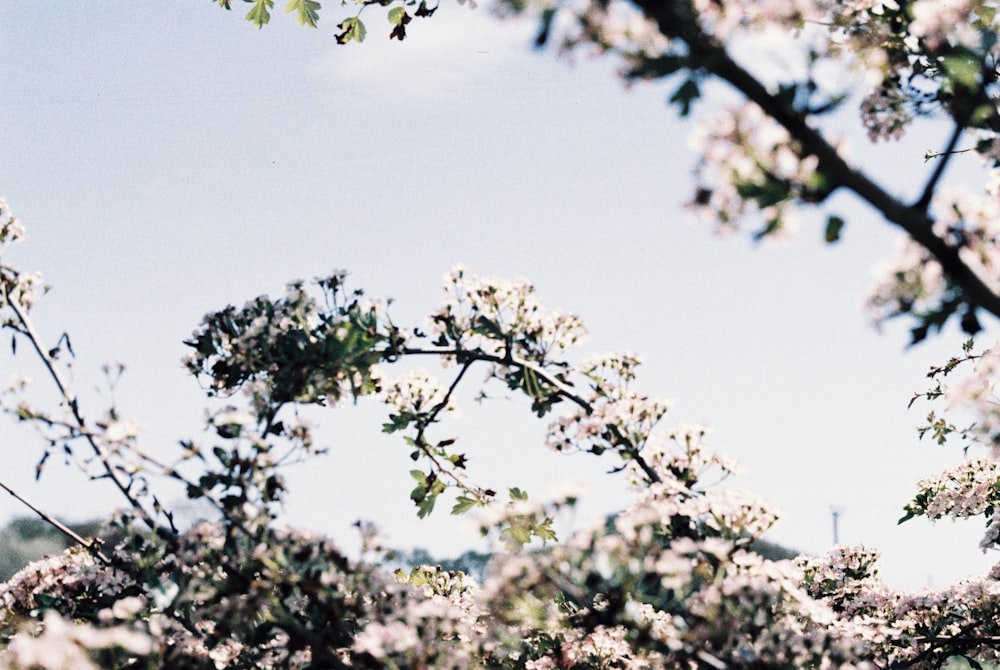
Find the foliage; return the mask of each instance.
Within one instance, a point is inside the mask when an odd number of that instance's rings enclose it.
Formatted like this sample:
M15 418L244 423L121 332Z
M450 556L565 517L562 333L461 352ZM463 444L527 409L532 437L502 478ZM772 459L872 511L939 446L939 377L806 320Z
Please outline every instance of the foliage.
M209 415L210 443L183 440L177 462L162 464L141 451L133 424L112 409L91 423L60 373L57 352L43 345L31 322L18 270L3 266L6 326L43 361L55 385L60 412L45 412L27 401L25 380L13 382L3 394L2 410L43 430L50 442L70 455L81 446L100 456L81 466L112 473L129 506L117 521L123 540L112 548L88 543L31 564L0 587L1 664L10 667L345 668L389 667L604 668L635 665L663 667L937 667L954 657L995 660L1000 618L997 575L914 596L889 590L877 578L877 552L861 547L837 547L829 556L771 560L758 548L777 515L763 499L718 484L734 473L734 464L709 449L697 425L659 429L668 405L633 388L641 361L632 354L609 354L575 362L570 354L587 333L578 317L545 309L529 283L477 277L460 267L445 275L444 297L423 328L400 328L382 305L346 288L343 272L311 283L292 282L282 298L261 297L208 314L187 342L193 352L184 362L209 397L224 396L227 405ZM479 511L481 529L505 547L482 570L482 582L452 566L421 563L392 571L399 558L383 546L373 525L359 524L364 553L349 558L328 538L281 527L274 521L286 494L281 465L318 456L310 430L294 409L303 404L334 406L348 399L374 399L387 406L386 432L400 433L418 467L411 497L419 515L431 514L441 496L451 497L453 515ZM532 414L549 419L548 446L558 452L585 452L610 459L634 491L634 503L607 523L557 543L552 524L556 512L577 503L573 492L551 501L535 501L517 487L502 494L469 479L457 440L433 437L456 402L456 390L473 366L486 369L482 396L496 383L521 395ZM996 544L997 475L992 461L969 460L962 476L947 472L941 483L923 482L908 515L985 514L991 519L984 547ZM217 517L181 530L153 491L159 477L182 482L190 499L211 505ZM388 374L401 361L429 358L445 362L449 383L420 370Z

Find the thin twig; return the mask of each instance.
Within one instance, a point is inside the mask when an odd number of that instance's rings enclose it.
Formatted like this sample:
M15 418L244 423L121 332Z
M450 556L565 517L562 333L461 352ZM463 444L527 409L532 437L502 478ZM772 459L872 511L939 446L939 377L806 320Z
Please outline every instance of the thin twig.
M0 481L0 487L42 519L44 521L89 551L103 563L110 566L113 562L98 549L99 544L95 541L89 541L82 537L64 524L38 508L16 492L12 488L2 481Z
M2 288L4 300L14 313L21 325L22 332L28 339L56 385L65 403L78 426L81 434L101 461L106 474L123 495L149 529L167 539L176 539L176 534L157 524L152 516L132 493L128 484L123 481L112 465L105 449L100 445L87 428L76 398L71 395L68 388L53 360L42 346L40 337L19 301L10 295L5 285Z
M488 353L478 349L470 351L459 347L442 347L420 348L404 347L401 352L404 355L470 356L472 360L479 360L507 366L512 365L532 372L554 390L556 395L577 405L590 416L594 411L594 405L575 393L571 387L552 376L543 368L515 356L509 352L504 356ZM616 426L609 426L615 440L613 446L622 449L643 471L652 484L662 481L659 475L640 454L638 450Z
M925 163L930 160L942 157L946 155L954 155L966 153L977 150L973 147L963 149L955 149L945 152L934 152L929 150L924 153L924 161Z
M950 138L946 149L938 156L942 158L938 163L934 171L928 181L919 200L914 204L913 208L922 211L926 211L932 201L936 187L943 176L952 155L956 153L955 148L965 129L965 125L960 123L956 123L955 128Z
M431 462L437 470L452 479L459 488L474 496L480 503L485 504L486 500L482 489L473 490L461 475L441 463L430 447L424 436L425 429L436 420L437 415L446 408L456 388L467 371L475 361L471 358L463 366L452 382L443 399L434 407L423 425L418 425L418 432L415 442L417 447Z

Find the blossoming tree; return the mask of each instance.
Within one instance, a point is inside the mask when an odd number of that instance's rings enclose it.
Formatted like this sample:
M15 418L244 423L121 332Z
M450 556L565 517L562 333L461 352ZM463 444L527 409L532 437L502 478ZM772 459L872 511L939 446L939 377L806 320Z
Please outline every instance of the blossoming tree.
M1000 570L935 592L908 594L889 589L877 578L877 552L863 547L837 547L826 557L770 562L748 549L776 520L767 501L717 483L734 475L733 463L711 450L700 427L665 425L668 404L634 390L641 360L625 353L578 360L573 349L587 334L579 317L544 308L528 282L478 277L460 266L445 276L444 297L423 324L396 324L389 310L347 287L343 273L290 285L282 298L261 297L208 314L189 339L186 367L214 401L207 440L184 440L170 463L144 452L133 424L114 408L84 408L63 373L70 339L44 344L30 315L44 288L39 275L0 263L0 325L14 335L14 356L37 356L50 379L56 402L40 405L24 380L12 382L0 397L0 409L42 433L47 454L62 451L121 494L125 508L117 520L127 540L113 547L79 536L77 548L27 567L0 588L0 663L9 668L120 667L235 668L596 668L937 667L958 656L974 667L1000 656ZM626 79L677 79L671 99L682 115L691 114L708 80L721 80L741 94L741 103L703 120L692 209L723 230L753 224L759 238L789 233L803 208L822 207L837 189L851 190L906 234L868 302L877 320L907 314L919 341L954 317L970 334L981 330L980 313L1000 314L995 225L997 204L996 7L992 2L651 1L504 2L499 11L537 13L540 45L556 39L568 51L591 48L620 57ZM318 455L310 427L297 410L306 405L330 406L355 398L385 403L384 432L399 434L410 456L415 514L475 514L502 548L482 582L428 565L393 572L374 528L362 524L363 555L349 558L332 539L281 527L275 520L287 493L281 466ZM575 496L539 502L518 487L502 491L468 476L462 443L439 433L474 368L486 371L483 392L498 385L523 398L528 412L548 422L548 448L603 457L633 488L634 502L606 525L557 539L552 520ZM1000 473L991 452L1000 434L993 391L1000 353L972 346L932 372L932 386L914 400L963 402L977 417L969 428L932 413L923 433L983 446L985 455L920 483L903 517L985 517L984 550L1000 544ZM951 139L932 159L918 198L906 203L850 163L823 123L857 95L863 128L874 142L893 139L919 123L950 123ZM372 4L386 7L389 37L403 40L413 20L437 12L424 1L363 2L339 23L338 41L363 41ZM184 528L157 494L164 478L215 510L206 521ZM942 189L946 167L975 153L983 164L982 192ZM5 201L0 201L0 253L25 235ZM761 69L757 55L779 39L784 46L785 70ZM315 27L322 7L313 0L290 0L285 9ZM248 19L259 27L269 22L272 0L252 0ZM825 239L837 240L846 222L826 211ZM445 375L430 375L424 360L445 363Z
M76 456L92 478L110 480L127 502L119 520L127 541L112 547L81 537L77 548L26 567L0 588L1 663L10 668L160 667L197 668L499 667L524 668L707 667L937 667L950 657L965 656L972 663L997 657L999 579L993 574L934 593L910 595L889 590L877 579L877 553L862 547L838 547L826 557L769 562L748 548L777 518L763 499L716 484L733 474L733 464L707 447L700 427L659 428L668 406L632 389L640 363L634 355L611 354L574 362L572 349L586 334L578 317L544 309L528 282L480 278L459 267L446 276L444 298L421 328L402 328L386 311L346 288L343 274L291 284L282 298L261 297L208 315L190 339L187 365L211 397L225 398L209 417L210 441L182 440L176 461L164 463L143 452L131 423L111 407L93 421L65 381L58 357L68 338L51 348L42 342L29 317L40 287L38 276L2 265L3 323L48 369L59 403L51 412L31 404L22 380L3 392L3 411L40 429L51 448ZM384 432L401 433L416 466L410 496L419 515L431 514L446 499L453 514L479 513L484 534L494 534L503 547L482 582L429 565L391 572L373 527L361 526L365 554L349 559L331 539L283 528L274 521L286 495L281 464L316 456L309 425L299 419L296 407L370 396L388 407ZM498 384L524 397L529 412L549 419L548 448L608 457L633 488L635 501L609 524L557 541L551 524L558 509L575 504L575 496L535 503L519 488L501 492L466 476L464 452L437 433L473 366L487 370L486 387ZM998 490L994 463L975 459L958 471L921 483L907 515L992 515ZM208 503L216 514L190 528L178 527L155 493L158 478L182 482L190 498ZM450 371L442 380L416 369L392 375L401 361L439 359ZM3 202L4 244L21 239L22 230ZM975 394L992 358L966 355L981 364L964 395ZM960 429L938 422L932 428L941 436ZM992 520L984 547L997 542ZM940 374L964 363L956 358Z

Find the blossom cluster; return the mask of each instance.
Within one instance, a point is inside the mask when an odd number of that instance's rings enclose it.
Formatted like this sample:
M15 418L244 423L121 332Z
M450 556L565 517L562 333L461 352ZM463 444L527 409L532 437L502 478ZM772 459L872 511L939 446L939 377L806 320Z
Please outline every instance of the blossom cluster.
M186 441L186 457L205 466L193 479L165 469L195 499L213 502L216 519L188 528L133 530L112 568L80 548L25 569L0 590L6 638L0 664L21 667L65 664L203 668L408 667L586 668L939 667L951 656L995 661L1000 637L1000 571L941 590L906 595L887 588L878 578L877 553L864 547L837 547L824 557L768 561L752 549L779 517L766 500L716 484L736 473L736 465L709 448L699 426L659 432L669 404L641 393L635 383L639 357L617 353L574 364L567 355L587 334L578 317L544 309L529 282L476 277L460 266L445 276L446 298L428 319L429 347L395 327L381 308L345 291L342 272L318 281L322 303L297 281L276 301L265 296L209 314L187 344L194 350L185 363L213 396L246 392L247 411L235 404L209 414L209 424L222 442L208 450ZM996 169L996 1L693 0L689 3L584 1L542 6L543 40L565 10L575 19L562 42L567 49L588 45L623 56L626 78L682 77L671 99L687 115L706 75L717 74L759 102L729 107L700 126L694 137L698 186L690 208L725 232L756 218L759 238L794 234L801 205L820 203L853 172L827 157L836 144L810 134L852 88L860 94L861 124L871 140L898 138L922 116L941 112L957 124L956 140L972 136L989 169L983 197L958 189L938 189L935 174L917 206L869 200L894 220L931 212L934 232L993 293L1000 294L998 239L1000 176ZM449 485L461 489L454 513L485 506L484 531L505 540L480 586L464 575L425 565L391 575L381 563L349 559L327 538L277 527L275 511L285 495L276 441L310 444L309 427L281 410L303 403L335 405L343 398L377 394L392 410L385 432L405 431L411 458L426 463L410 496L423 516ZM552 414L546 443L556 451L612 452L634 492L634 503L602 524L554 544L553 512L572 499L540 504L512 487L507 504L495 504L493 490L470 485L462 474L466 457L427 435L470 365L488 364L488 377L527 397L536 416ZM907 237L883 267L868 304L877 321L907 313L938 327L953 311L973 331L976 308L930 252ZM986 518L983 550L1000 545L1000 464L978 457L920 482L906 516ZM790 29L802 38L782 72L751 95L728 48L743 59ZM977 407L981 436L1000 436L994 393L996 353L980 356L974 376L944 394ZM429 354L459 368L450 387L418 371L388 381L377 366ZM0 265L4 307L31 307L41 279ZM109 413L102 429L117 451L137 451L136 427ZM0 246L23 238L23 230L0 200ZM830 86L829 68L863 78L864 88ZM687 9L692 26L673 25L661 12ZM24 321L5 316L4 325L30 336ZM143 483L127 471L126 498ZM842 221L832 220L826 238L836 240ZM31 412L20 418L44 424L45 415ZM523 549L533 538L546 542L540 549ZM782 110L781 124L763 109Z
M489 277L482 278L469 274L465 267L457 266L444 276L445 297L440 306L428 319L430 332L444 346L452 345L468 350L477 350L503 358L516 357L543 363L551 356L583 342L588 334L577 316L557 311L545 311L528 280L520 279L510 281Z
M979 196L960 186L943 189L934 196L931 208L935 218L934 231L943 240L960 250L961 259L989 289L1000 294L1000 229L997 222L1000 218L1000 171L992 169L984 193ZM893 254L874 268L875 284L864 302L870 316L877 325L887 319L902 314L933 314L949 308L948 304L954 300L956 287L944 273L940 263L929 251L908 236L901 236L896 241ZM969 324L972 333L979 328ZM966 311L967 318L973 318L973 313Z
M397 411L414 415L431 412L444 403L448 402L447 391L441 384L439 380L431 376L425 371L414 371L401 376L383 384L382 393L385 403L392 407ZM454 405L448 405L447 409L454 410Z
M0 197L0 249L5 248L13 243L21 241L26 238L26 232L23 223L17 218L13 214L8 201L4 198Z
M926 154L942 164L972 148L995 165L1000 114L996 106L999 14L995 0L964 0L957 2L878 0L810 0L751 2L744 0L697 0L682 3L608 2L539 3L508 0L502 6L517 11L536 11L542 16L541 40L561 31L563 50L594 48L620 57L625 80L674 78L680 82L669 98L686 117L713 75L734 86L746 100L717 115L703 115L694 134L697 187L688 208L719 231L735 230L749 219L756 238L794 236L805 205L821 205L836 188L848 186L887 218L911 233L926 226L925 208L934 199L935 231L988 290L999 293L994 224L996 216L980 216L983 205L995 207L994 175L985 174L987 196L976 204L941 189L939 165L929 165L926 191L915 205L884 190L851 164L841 140L841 122L827 115L847 101L857 103L861 127L871 141L898 139L921 119L943 118L956 128L954 138L943 152ZM911 240L901 245L879 269L880 275L868 302L877 320L904 313L916 318L915 341L955 314L969 333L978 331L975 302L963 293L966 288L945 278L933 253ZM845 222L833 213L827 218L826 240L836 241ZM962 221L957 228L951 224L957 211Z
M559 452L580 451L600 454L608 450L618 451L626 459L643 450L658 424L668 411L669 404L666 400L647 397L630 387L636 375L636 369L641 363L641 359L633 354L613 354L609 353L588 358L576 366L576 372L583 375L590 388L568 414L564 413L550 422L546 442L551 449Z
M818 23L827 17L821 2L814 0L766 0L759 2L751 0L729 0L725 2L716 2L712 0L696 0L692 4L697 14L697 20L702 29L720 41L725 42L746 31L764 32L776 29L787 30L801 29L808 23Z
M759 217L763 223L757 233L760 237L787 238L796 234L799 218L795 202L817 200L825 187L816 156L805 156L788 132L752 102L727 108L716 115L704 117L691 137L690 143L701 158L695 170L697 191L689 206L699 217L714 224L718 232L737 230L745 218Z

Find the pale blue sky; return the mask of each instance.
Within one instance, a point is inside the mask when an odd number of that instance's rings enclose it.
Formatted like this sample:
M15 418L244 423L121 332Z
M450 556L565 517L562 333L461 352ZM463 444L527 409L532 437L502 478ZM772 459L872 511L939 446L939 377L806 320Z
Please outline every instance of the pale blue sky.
M894 524L916 480L960 456L915 439L923 410L905 410L928 366L957 352L958 334L905 352L905 328L875 334L859 307L874 262L889 252L893 231L845 197L837 205L848 217L845 240L833 249L822 245L819 227L804 226L801 242L785 248L754 247L745 236L721 240L683 215L694 159L685 142L694 125L680 122L664 103L669 87L623 88L608 62L583 59L573 65L529 50L532 23L498 23L486 12L447 2L432 20L412 23L406 43L391 43L374 11L365 45L336 46L332 13L312 32L280 14L261 32L205 0L170 4L107 2L80 7L23 0L0 0L0 187L32 238L7 260L42 270L55 289L36 312L40 327L54 339L64 330L72 333L80 391L90 392L103 362L123 360L130 368L118 392L122 409L147 426L146 445L168 454L176 440L198 432L203 408L197 387L179 368L183 340L206 311L262 293L279 294L286 281L344 267L371 296L393 296L397 321L413 321L437 304L441 274L460 261L479 274L530 277L548 305L581 314L592 334L584 353L620 349L645 355L644 389L677 400L668 421L704 423L712 428L712 445L742 462L747 472L736 485L770 497L786 514L771 539L816 553L831 544L831 503L842 507L841 540L877 546L885 555L884 575L895 585L939 585L992 564L977 548L980 524ZM444 554L479 545L465 522L441 517L418 523L407 498L409 461L402 443L379 435L379 414L365 409L320 415L332 454L307 469L294 472L289 518L354 543L345 529L358 516L380 521L392 541ZM614 463L549 455L540 442L544 427L521 405L499 401L480 410L471 405L456 426L476 471L498 485L525 483L538 496L564 477L589 477L596 491L577 523L625 504L612 478L600 474ZM38 485L30 480L38 451L28 434L0 426L4 479L50 510L78 519L106 510L116 499L55 464ZM866 152L858 135L858 151L895 190L915 191L925 149L937 148L941 138L926 136ZM28 367L21 355L0 363L3 377ZM4 500L0 517L23 513L12 500Z

